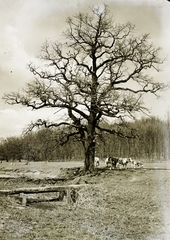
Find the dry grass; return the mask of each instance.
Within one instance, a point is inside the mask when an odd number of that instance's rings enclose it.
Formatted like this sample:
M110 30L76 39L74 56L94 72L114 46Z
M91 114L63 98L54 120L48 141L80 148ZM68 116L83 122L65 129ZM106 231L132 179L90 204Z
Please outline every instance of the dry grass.
M28 206L24 207L13 197L0 196L0 209L1 213L0 228L0 239L5 240L13 240L17 239L28 240L61 240L73 239L94 240L127 240L125 239L134 240L152 240L150 239L168 240L166 233L162 203L162 193L170 194L168 192L170 177L167 171L163 170L159 170L140 169L134 170L130 169L126 171L122 170L105 171L99 170L97 174L85 176L78 176L73 180L62 183L63 184L69 184L74 182L85 183L89 183L86 187L81 189L78 193L78 201L73 205L68 205L65 200L62 202L48 202L32 204ZM23 178L8 180L1 179L0 184L1 188L25 187L40 186L44 184L42 180L38 183L34 181L29 181ZM66 174L72 176L70 169ZM164 188L161 187L163 183Z

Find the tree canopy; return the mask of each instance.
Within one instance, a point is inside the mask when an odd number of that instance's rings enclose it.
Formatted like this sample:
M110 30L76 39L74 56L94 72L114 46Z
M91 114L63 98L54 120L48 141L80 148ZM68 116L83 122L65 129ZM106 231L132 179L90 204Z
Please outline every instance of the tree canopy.
M36 126L55 127L65 126L65 132L63 129L62 139L61 143L63 144L71 138L81 141L85 150L85 171L94 171L94 160L96 144L97 139L103 131L123 137L135 137L135 132L131 129L128 134L124 134L123 129L119 126L125 126L125 121L129 118L133 118L136 113L144 113L147 109L142 100L144 95L148 93L155 94L163 88L163 84L155 81L150 74L152 70L159 71L159 65L163 62L159 57L160 48L156 48L150 40L148 33L136 37L135 26L130 23L124 24L118 24L114 22L106 6L103 10L96 8L93 9L91 15L82 13L76 15L67 19L68 28L63 34L64 38L63 42L46 42L42 45L40 54L38 57L41 62L38 66L32 63L28 64L30 72L35 76L35 79L27 84L22 92L14 92L5 94L4 99L10 104L21 104L36 110L44 108L60 109L66 111L65 118L57 119L56 122L50 122L43 119L39 119L29 127L32 128ZM113 119L120 124L115 124L113 129L106 128L103 122Z

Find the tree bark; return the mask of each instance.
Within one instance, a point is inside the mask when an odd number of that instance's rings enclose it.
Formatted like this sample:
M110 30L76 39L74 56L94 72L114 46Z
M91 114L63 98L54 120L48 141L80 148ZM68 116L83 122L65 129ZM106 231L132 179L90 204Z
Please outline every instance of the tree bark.
M90 123L88 128L88 132L87 135L88 133L85 149L85 161L84 168L85 172L93 172L94 170L94 166L95 150L95 124L92 123L94 122Z

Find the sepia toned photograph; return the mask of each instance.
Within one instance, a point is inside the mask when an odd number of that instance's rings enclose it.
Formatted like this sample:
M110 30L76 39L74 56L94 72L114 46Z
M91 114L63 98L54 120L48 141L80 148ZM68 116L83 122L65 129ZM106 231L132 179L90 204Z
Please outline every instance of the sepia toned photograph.
M170 0L164 0L85 0L0 0L0 129L0 240L170 240L170 235L170 80Z

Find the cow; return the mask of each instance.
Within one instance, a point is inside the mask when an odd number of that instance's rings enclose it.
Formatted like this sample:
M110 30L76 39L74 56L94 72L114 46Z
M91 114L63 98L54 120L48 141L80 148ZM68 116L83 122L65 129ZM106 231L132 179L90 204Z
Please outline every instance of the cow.
M99 166L100 161L98 157L95 157L94 161L94 165L95 167Z
M140 162L135 160L132 160L131 163L133 166L133 168L139 167L137 168L143 167L143 163Z
M106 168L107 167L111 166L110 167L110 169L111 171L113 167L115 169L118 162L118 158L107 157L105 161Z
M130 158L119 158L118 160L118 164L123 166L123 168L127 169L127 164L130 162L132 162L132 159Z

